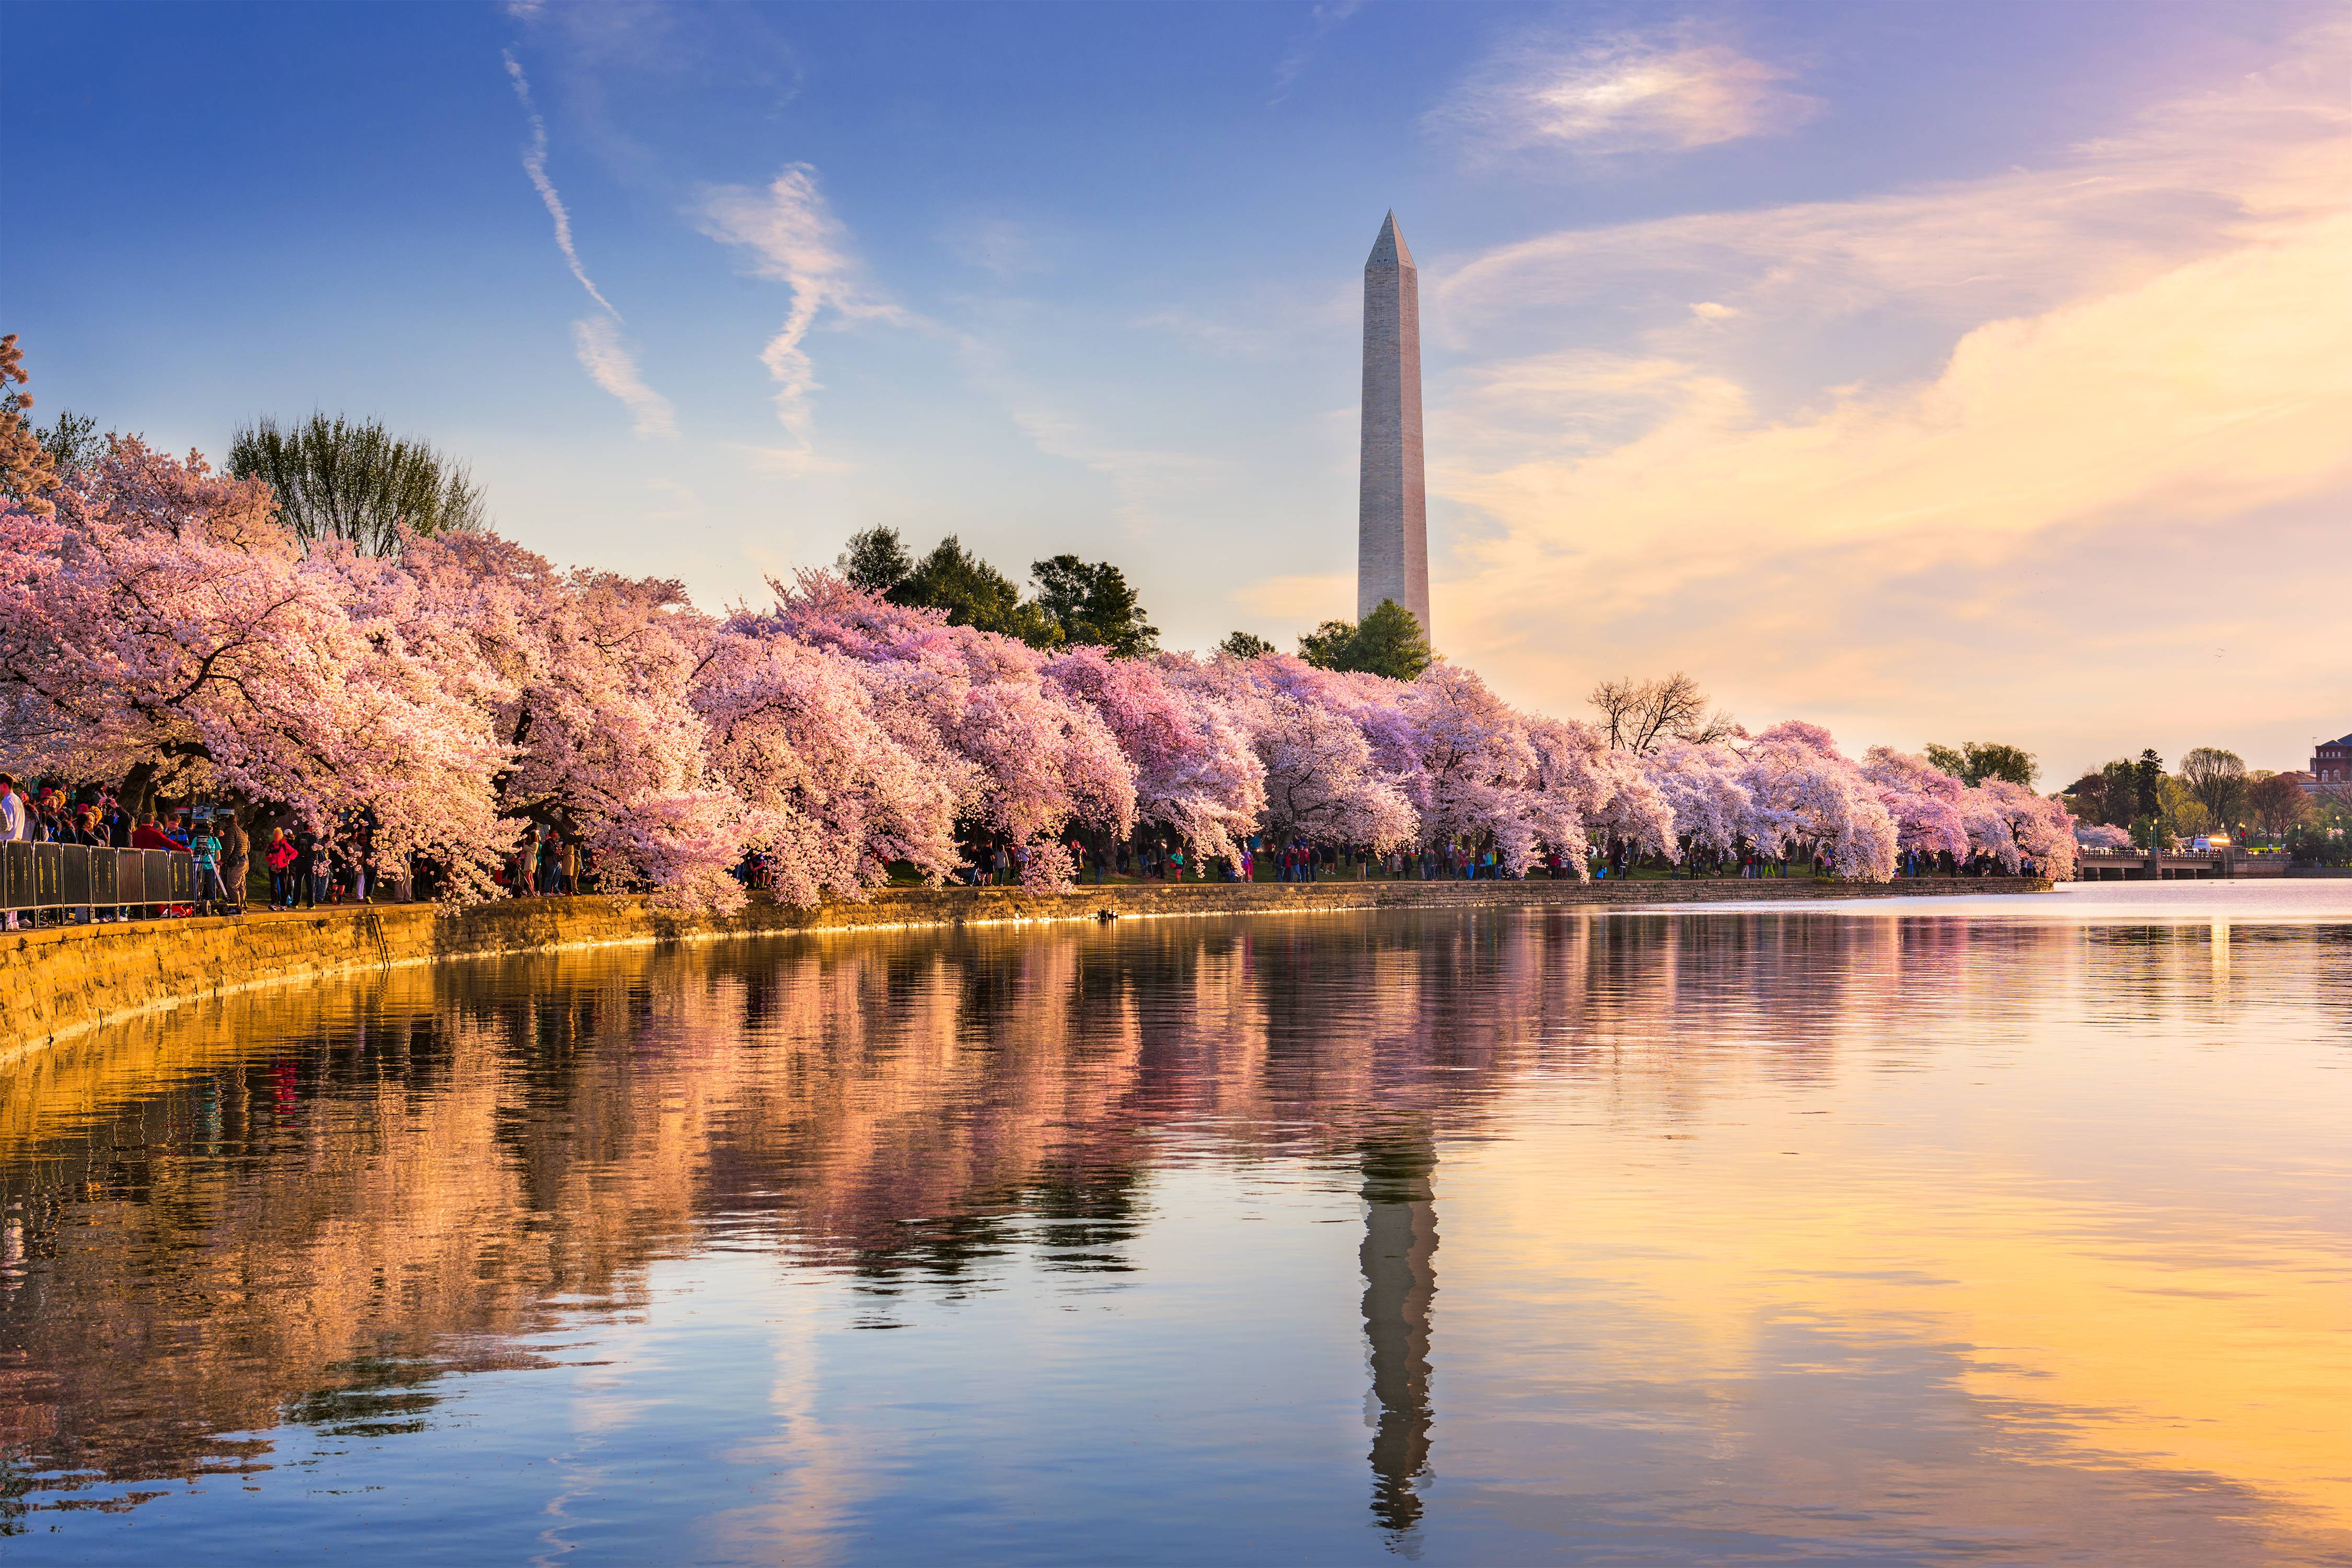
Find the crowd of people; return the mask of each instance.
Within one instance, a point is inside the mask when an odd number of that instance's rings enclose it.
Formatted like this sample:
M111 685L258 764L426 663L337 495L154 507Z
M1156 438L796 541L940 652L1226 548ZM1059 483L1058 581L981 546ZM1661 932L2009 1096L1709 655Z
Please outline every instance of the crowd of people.
M190 900L163 906L170 913L215 912L242 907L242 898L231 891L247 873L251 840L233 814L189 805L163 813L130 811L112 792L87 785L75 791L56 781L20 782L12 774L0 772L0 843L61 844L100 849L164 850L191 856ZM94 921L131 919L131 908L84 906L79 917ZM5 916L7 929L17 929L20 912L11 908Z
M189 857L188 897L170 903L128 906L86 905L5 910L5 929L20 929L20 916L37 921L105 922L134 919L134 909L181 917L202 914L241 914L255 905L279 911L371 902L407 903L434 894L435 868L379 851L373 823L365 812L346 813L323 832L300 824L251 825L230 805L191 802L133 813L111 789L46 780L24 781L0 771L0 843L59 844L102 849L163 850ZM511 896L559 896L593 890L596 881L593 852L578 835L542 822L522 826L514 848L493 879Z

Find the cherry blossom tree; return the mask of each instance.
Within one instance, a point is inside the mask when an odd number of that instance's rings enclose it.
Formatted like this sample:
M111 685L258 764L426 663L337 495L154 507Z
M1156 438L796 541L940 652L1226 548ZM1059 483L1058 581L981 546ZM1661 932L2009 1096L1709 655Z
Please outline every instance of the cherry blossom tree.
M1969 835L1960 809L1966 785L1921 757L1881 746L1869 749L1861 770L1896 824L1898 849L1931 858L1943 853L1963 860L1969 853Z
M1757 803L1747 784L1745 761L1727 746L1669 739L1657 743L1643 759L1645 777L1663 800L1685 856L1707 856L1718 861L1736 859L1756 837ZM1613 758L1623 754L1612 749L1609 754Z
M1529 720L1496 698L1473 672L1442 663L1428 669L1402 695L1402 709L1414 723L1418 764L1409 775L1429 841L1460 838L1492 845L1506 873L1522 876L1544 846L1561 852L1580 877L1591 836L1630 843L1652 852L1676 856L1671 811L1630 756L1612 756L1598 731L1546 721Z
M670 877L651 868L725 852L719 840L667 849L650 847L660 823L709 824L705 724L690 700L690 685L714 629L675 582L582 571L561 573L536 553L488 533L457 533L438 539L407 538L398 563L352 557L351 571L373 570L367 590L398 601L411 646L434 652L438 666L468 700L486 708L511 758L494 781L498 807L504 817L553 822L587 841L607 884L667 886Z
M1860 769L1838 752L1829 732L1818 726L1792 720L1757 735L1747 754L1743 781L1755 802L1748 837L1766 853L1797 852L1806 857L1820 856L1835 876L1850 880L1885 881L1894 874L1897 834L1895 823Z
M1207 699L1249 742L1263 770L1264 830L1276 840L1362 846L1384 854L1412 840L1419 824L1414 808L1391 773L1380 767L1356 711L1362 699L1351 681L1379 678L1344 676L1316 668L1291 656L1269 653L1247 660L1224 655L1202 664L1171 666L1176 680Z
M341 557L309 554L273 520L268 487L215 477L199 454L179 461L119 438L105 458L58 489L55 524L44 527L8 507L0 522L9 594L0 608L0 739L22 761L76 779L131 781L131 788L220 788L284 804L320 828L346 811L370 811L384 851L434 856L460 893L481 893L502 845L488 783L507 757L484 711L459 698L376 605L352 602Z
M2056 880L2072 880L2078 873L2073 817L2057 803L2009 781L1989 777L1983 784L1964 793L1962 810L1973 848L1990 857L2011 872L2021 871L2024 860L2031 858L2039 872Z
M1613 745L1601 729L1517 711L1465 668L1440 663L1409 681L1328 669L1272 651L1120 658L1092 646L1050 654L812 572L773 585L772 605L714 620L694 610L677 583L571 570L490 532L414 538L375 555L283 527L268 489L123 440L58 483L52 514L0 499L0 747L34 768L142 789L221 788L283 805L320 828L364 811L384 852L430 857L457 900L496 895L490 876L524 821L551 822L587 839L608 886L645 887L670 902L709 908L740 902L746 860L788 901L860 896L905 864L932 881L954 873L969 847L1011 847L1033 886L1067 887L1073 832L1129 833L1139 818L1209 856L1233 856L1250 833L1388 851L1417 840L1491 847L1509 874L1554 849L1580 874L1592 841L1675 859L1792 851L1819 856L1842 878L1885 879L1899 848L2074 874L2074 824L2057 804L1998 779L1970 789L1916 758L1877 747L1857 766L1819 727L1790 721L1749 741L1660 738L1646 752Z
M889 605L825 572L802 573L792 586L772 583L778 602L770 612L730 617L726 635L788 637L844 655L858 668L883 726L914 754L933 760L938 776L955 791L956 815L967 829L1008 842L1022 860L1024 882L1050 888L1068 886L1073 870L1062 836L1074 822L1123 837L1134 826L1136 802L1135 773L1100 713L1089 703L1045 679L1045 656L1012 637L949 624L941 612Z
M904 744L878 718L877 699L856 659L780 634L761 617L739 616L720 629L694 682L693 707L708 726L712 773L743 809L732 819L707 811L698 819L765 853L772 889L786 902L813 905L824 892L850 895L887 881L892 862L903 860L934 881L959 863L952 832L959 801L954 777L929 765L922 751Z
M1573 810L1581 825L1581 843L1570 840L1566 826L1545 837L1573 862L1580 879L1585 874L1581 859L1590 842L1614 843L1677 861L1682 858L1674 807L1645 763L1631 753L1612 748L1599 728L1577 721L1530 720L1528 731L1542 761L1547 790L1558 797L1562 813Z
M1111 658L1100 647L1080 647L1054 657L1045 669L1049 686L1093 709L1108 726L1133 772L1138 818L1165 827L1206 856L1235 857L1239 840L1254 831L1266 806L1265 770L1240 723L1201 693L1172 683L1170 670L1188 668L1180 655L1161 660Z

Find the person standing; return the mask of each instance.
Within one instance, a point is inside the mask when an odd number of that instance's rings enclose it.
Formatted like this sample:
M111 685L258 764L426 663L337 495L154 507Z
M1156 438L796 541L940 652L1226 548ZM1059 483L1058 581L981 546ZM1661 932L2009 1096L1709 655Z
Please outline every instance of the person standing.
M308 906L315 909L328 901L332 869L331 849L324 837L312 837L304 866L308 875Z
M24 800L12 775L0 772L0 844L11 844L26 841L26 813ZM5 910L5 930L19 930L17 911L12 908Z
M299 826L292 836L293 858L290 863L288 909L293 909L302 904L309 887L309 874L316 837L308 826Z
M250 873L251 840L241 822L231 810L215 818L220 829L222 879L229 902L240 915L246 910L247 882Z
M271 874L271 908L290 910L295 906L296 896L294 866L297 858L297 846L282 826L274 826L263 858Z
M194 899L199 909L227 902L220 875L221 845L208 823L197 823L193 829L189 847L193 856L195 878Z

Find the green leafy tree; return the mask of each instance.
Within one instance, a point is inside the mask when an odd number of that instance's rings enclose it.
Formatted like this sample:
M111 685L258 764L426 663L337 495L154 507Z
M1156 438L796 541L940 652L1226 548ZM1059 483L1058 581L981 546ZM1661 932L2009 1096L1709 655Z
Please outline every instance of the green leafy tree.
M914 563L895 528L873 527L853 534L836 561L836 568L847 582L865 592L886 596L906 580L914 569Z
M1298 640L1298 657L1320 670L1346 670L1349 657L1355 647L1355 621L1326 621Z
M1249 659L1276 651L1275 645L1248 632L1238 630L1230 634L1215 646L1215 651L1239 659Z
M1038 585L1037 605L1053 620L1066 644L1100 646L1118 657L1138 657L1156 651L1157 628L1148 623L1136 594L1118 568L1108 563L1086 563L1075 554L1064 553L1033 563L1033 579Z
M1310 665L1329 669L1350 668L1346 662L1352 649L1356 628L1355 623L1332 618L1322 623L1314 630L1302 636L1298 641L1298 657Z
M1357 627L1349 668L1400 680L1412 680L1431 666L1434 654L1415 616L1391 599L1384 599Z
M1961 751L1939 743L1930 742L1924 747L1923 754L1931 766L1951 777L1964 779L1967 772L1967 759Z
M2296 862L2329 866L2352 865L2352 803L2332 795L2322 795L2309 801L2311 818L2289 830L2286 844Z
M2000 779L2031 789L2039 769L2035 759L2022 749L2004 743L1969 741L1958 750L1932 742L1924 749L1927 760L1940 772L1958 778L1972 787L1982 784L1987 779Z
M277 493L280 520L303 540L346 539L369 554L394 552L403 527L421 536L475 531L486 525L483 495L465 467L420 439L393 437L380 422L317 415L288 427L267 416L235 430L230 448L228 469L235 478L266 479Z
M2179 777L2193 797L2203 806L2210 824L2219 827L2233 825L2243 816L2249 774L2242 759L2233 752L2212 747L2197 747L2183 755Z
M1299 639L1299 656L1307 662L1329 669L1371 673L1400 680L1413 680L1433 662L1433 655L1415 616L1392 600L1385 599L1360 625L1330 619Z
M893 603L944 610L950 624L1006 635L1040 648L1058 647L1064 639L1058 623L1034 601L1023 597L1017 585L998 570L964 549L958 537L951 534L918 561L887 595Z
M2124 826L2142 813L2135 763L2127 758L2109 762L2099 770L2084 775L2063 793L2070 810L2084 821Z

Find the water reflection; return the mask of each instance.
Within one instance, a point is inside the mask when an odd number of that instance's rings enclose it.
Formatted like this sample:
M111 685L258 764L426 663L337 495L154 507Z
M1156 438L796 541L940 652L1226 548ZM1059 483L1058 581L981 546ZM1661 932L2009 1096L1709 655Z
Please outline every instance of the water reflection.
M1436 1152L1427 1134L1404 1131L1367 1141L1361 1156L1366 1218L1360 1256L1365 1285L1361 1305L1369 1345L1375 1430L1370 1458L1374 1476L1372 1514L1393 1539L1408 1536L1422 1516L1418 1486L1428 1470L1431 1417L1431 1310L1435 1291L1436 1217L1433 1180Z
M271 1529L287 1550L353 1520L362 1492L477 1497L451 1554L500 1562L563 1545L623 1558L691 1536L703 1557L986 1556L985 1539L1046 1559L1352 1559L1364 1546L1473 1561L1705 1552L2063 1561L2115 1531L2151 1531L2147 1562L2323 1561L2352 1542L2346 1437L2352 926L2272 927L2233 912L2231 927L1743 916L1391 916L822 938L407 971L149 1018L21 1064L0 1090L0 1528L62 1528L68 1557L134 1556L91 1521L135 1516L146 1552L177 1529ZM1448 1174L1444 1333L1433 1340L1439 1160ZM513 1450L495 1479L466 1456Z

